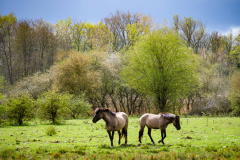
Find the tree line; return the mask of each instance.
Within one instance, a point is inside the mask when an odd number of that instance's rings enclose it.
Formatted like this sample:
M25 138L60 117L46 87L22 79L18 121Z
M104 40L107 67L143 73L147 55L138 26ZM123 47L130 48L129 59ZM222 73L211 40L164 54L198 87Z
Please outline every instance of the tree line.
M240 60L240 35L234 38L232 34L223 35L216 31L207 31L206 27L202 22L189 17L181 18L175 14L171 23L162 23L154 22L151 16L138 13L117 11L95 24L89 22L75 21L70 18L57 21L56 24L51 24L41 19L37 20L17 19L15 14L0 15L0 78L1 104L5 104L9 98L27 94L37 102L47 92L52 92L60 94L68 94L74 97L84 95L84 101L92 105L93 109L97 107L108 107L117 111L121 110L131 114L150 111L154 112L167 111L180 111L184 105L191 114L230 114L239 115L239 82L236 80L239 76Z

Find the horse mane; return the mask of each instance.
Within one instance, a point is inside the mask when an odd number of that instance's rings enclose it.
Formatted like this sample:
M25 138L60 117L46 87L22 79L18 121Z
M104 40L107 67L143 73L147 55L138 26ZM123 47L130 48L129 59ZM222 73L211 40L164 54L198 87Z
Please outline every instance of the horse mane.
M102 108L97 108L95 111L95 113L100 112L98 111L103 112L108 112L112 115L115 116L116 114L116 113L109 110L110 109Z
M175 115L171 113L160 113L160 115L164 118L173 120L174 118L175 120Z

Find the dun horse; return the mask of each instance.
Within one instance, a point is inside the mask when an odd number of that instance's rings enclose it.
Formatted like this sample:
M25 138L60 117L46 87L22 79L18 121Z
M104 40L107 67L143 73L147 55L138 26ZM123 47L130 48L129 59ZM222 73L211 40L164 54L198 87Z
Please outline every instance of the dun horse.
M127 136L128 122L128 118L127 114L123 112L119 112L115 113L110 111L109 109L101 108L97 108L95 111L95 115L92 121L95 123L101 119L103 119L106 123L106 127L111 143L111 147L113 146L113 142L114 134L115 131L118 131L119 137L118 145L119 143L120 145L120 141L123 135L125 136L125 144L127 144ZM121 130L122 128L122 132L121 134Z
M160 113L159 115L149 114L151 113L146 113L140 117L140 123L139 140L140 144L141 142L141 138L142 138L145 126L149 127L148 128L148 134L153 144L155 144L155 143L151 136L151 129L161 129L161 135L162 139L158 141L158 143L162 142L164 146L164 140L166 137L166 129L168 125L168 124L173 123L177 130L179 130L181 129L180 124L180 117L177 115L176 115L169 113Z

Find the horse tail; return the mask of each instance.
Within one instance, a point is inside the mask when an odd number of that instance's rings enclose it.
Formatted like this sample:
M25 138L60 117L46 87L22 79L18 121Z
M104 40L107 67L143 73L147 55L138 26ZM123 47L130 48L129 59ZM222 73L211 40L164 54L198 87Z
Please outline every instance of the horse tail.
M146 120L148 116L146 115L148 114L145 114L141 116L139 120L140 124L139 137L139 141L141 144L141 140L143 135L144 129L146 125Z

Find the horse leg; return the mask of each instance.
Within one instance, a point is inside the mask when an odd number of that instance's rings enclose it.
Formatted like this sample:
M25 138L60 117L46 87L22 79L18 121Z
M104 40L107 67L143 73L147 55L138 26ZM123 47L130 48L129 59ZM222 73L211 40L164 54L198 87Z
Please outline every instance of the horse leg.
M141 139L143 135L144 129L140 129L139 132L139 141L141 144Z
M153 144L155 144L155 143L151 136L151 128L148 128L148 134Z
M119 139L118 143L120 146L120 142L122 137L121 131L118 131Z
M127 144L127 127L125 127L122 129L122 133L124 136L125 140L125 144Z
M114 135L114 131L112 131L112 136L111 143L111 147L113 147L113 143Z
M111 131L107 131L110 139L111 143L110 147L113 147L113 140L114 132L113 130L111 135Z
M162 142L163 144L164 146L165 144L163 140L165 139L166 135L166 129L161 129L161 135L162 139L158 141L158 143Z
M163 140L166 138L166 129L164 129L163 131L163 135L162 142L164 146L165 144Z

